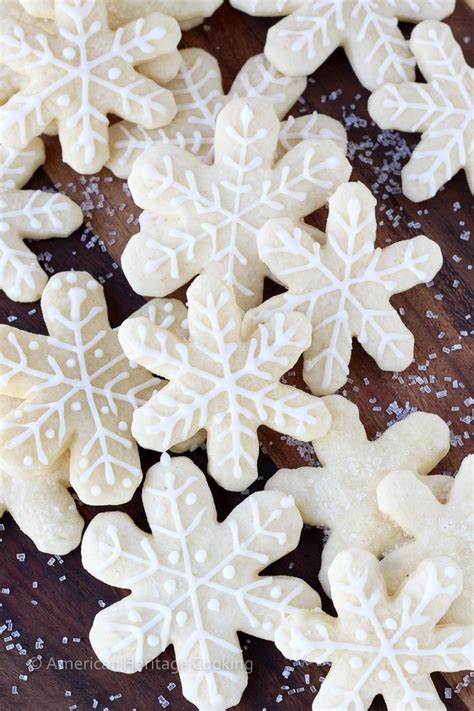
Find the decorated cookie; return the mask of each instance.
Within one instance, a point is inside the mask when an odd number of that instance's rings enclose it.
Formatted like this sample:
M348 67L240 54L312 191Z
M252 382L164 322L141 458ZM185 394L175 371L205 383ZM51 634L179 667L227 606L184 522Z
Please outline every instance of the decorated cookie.
M454 10L455 0L424 0L420 3L409 0L289 0L289 2L267 1L258 2L238 0L240 6L248 4L248 11L258 14L259 7L276 7L275 15L290 14L269 30L265 47L265 53L270 62L281 72L290 76L312 74L340 45L344 48L355 73L363 86L372 91L384 83L409 81L415 79L415 60L409 46L398 26L398 21L417 22L428 19L443 19Z
M305 78L289 78L281 74L270 65L263 55L254 56L246 62L235 79L229 94L224 94L221 74L217 60L202 49L196 48L181 51L182 61L178 77L166 87L172 92L178 107L177 115L168 126L158 129L148 130L125 121L118 122L109 130L111 153L107 166L120 178L127 178L130 174L134 161L156 143L176 145L189 151L207 163L212 163L214 156L214 140L217 116L226 103L235 98L253 97L263 99L271 103L281 120L306 88ZM329 117L315 113L290 119L282 123L277 155L281 156L300 141L313 138L326 138L338 143L345 152L347 141L345 129L339 122Z
M58 193L45 192L38 190L21 190L36 170L45 160L44 146L40 139L34 139L28 147L22 150L17 150L0 146L0 287L12 300L24 302L33 301L39 298L47 282L47 276L40 267L35 256L22 241L27 238L44 239L55 237L66 237L81 225L83 218L81 209L70 199Z
M39 475L24 468L16 468L16 472L10 476L0 464L0 519L7 510L22 531L31 538L40 551L51 554L63 555L68 553L79 545L83 527L83 521L77 510L73 497L68 491L69 483L69 468L68 457L64 454L53 468L43 475ZM18 400L0 395L0 417L4 417L21 402ZM0 463L3 457L0 451Z
M414 338L390 303L391 296L432 279L441 268L443 255L436 243L423 236L397 242L383 249L375 246L376 233L375 198L362 183L345 183L330 198L326 235L315 229L285 217L268 221L258 235L258 254L272 276L284 284L288 290L264 303L248 314L243 328L253 329L259 321L265 322L273 313L298 311L306 315L312 323L312 341L304 357L304 378L313 392L319 395L333 393L346 383L349 372L353 336L383 371L402 371L412 363L414 352Z
M411 36L410 46L422 73L428 83L409 82L397 85L387 84L374 93L369 100L369 113L381 128L422 133L422 138L402 172L403 193L412 201L419 202L430 198L461 169L465 170L470 190L474 192L474 70L468 66L449 26L443 23L426 21L416 27Z
M129 183L135 203L156 216L166 218L166 222L141 232L129 242L122 258L123 268L134 290L145 295L166 295L186 283L205 268L214 278L222 280L234 287L239 305L246 309L261 302L264 278L269 271L257 254L256 235L267 219L283 213L297 221L323 205L339 184L348 178L351 169L342 149L331 141L310 140L301 142L275 163L280 123L272 107L265 101L254 99L240 99L229 102L218 116L215 135L215 161L210 167L186 151L172 145L156 145L134 163Z
M463 570L463 592L456 598L443 621L469 624L474 619L474 570L473 561L474 539L474 454L464 459L445 503L440 503L429 489L410 471L393 472L383 479L376 490L380 510L402 529L412 540L395 548L382 562L382 570L390 590L395 590L405 577L409 575L424 558L436 555L450 555Z
M302 659L320 664L331 662L331 668L314 700L313 710L368 709L377 693L382 695L389 709L405 710L445 708L429 675L435 671L451 672L473 668L473 626L438 624L462 590L462 575L459 566L449 558L425 559L392 596L388 594L380 565L374 556L360 549L352 549L338 554L329 571L332 598L338 617L333 617L319 610L295 612L282 623L275 635L276 644L283 654L292 659Z
M113 31L109 29L104 0L77 3L73 0L57 0L55 4L55 32L52 36L36 32L35 27L15 20L3 21L0 37L0 51L5 62L11 69L30 78L27 86L12 97L0 110L0 140L6 145L17 148L24 147L53 121L57 122L64 160L79 172L91 173L100 170L108 157L107 114L112 113L149 128L166 125L173 117L177 109L172 94L134 69L135 65L173 51L180 38L179 27L174 19L155 13L139 19Z
M30 17L21 4L20 0L2 0L0 3L0 28L2 27L5 20L10 18L24 22L34 23L37 30L49 32L53 24L46 20L37 20ZM21 88L22 84L26 84L26 78L9 69L5 64L0 63L0 104L4 103L17 91ZM2 58L0 55L0 62Z
M191 437L201 428L206 429L209 473L227 490L245 490L257 477L258 438L256 428L264 424L278 431L306 441L326 433L330 424L329 413L320 400L298 389L280 383L280 378L297 360L310 336L310 325L301 314L277 314L267 323L261 325L245 339L241 334L241 313L231 288L206 273L193 282L187 293L189 338L185 340L143 318L126 321L119 330L120 343L129 358L170 381L159 393L155 393L148 403L134 412L133 433L139 444L149 449L163 451Z
M158 12L172 17L178 21L183 30L190 29L200 24L206 17L210 17L224 0L144 0L137 2L137 0L106 0L106 5L112 29L140 17L154 12ZM54 17L54 0L14 0L21 3L25 10L37 17Z
M267 489L291 492L306 524L331 530L323 551L320 578L325 591L329 594L328 570L337 553L353 546L366 549L378 557L404 541L403 532L380 512L377 503L377 486L390 471L409 467L441 499L445 499L452 482L449 476L426 476L449 451L449 429L439 416L421 412L412 413L386 430L377 440L368 440L356 406L341 396L326 396L323 400L331 415L331 428L326 435L313 441L313 445L321 466L292 469L281 469L266 484Z
M218 523L212 495L201 471L187 458L170 459L166 453L147 473L143 490L143 501L151 533L144 533L126 514L113 512L97 515L85 532L82 547L83 566L93 575L107 584L131 590L131 595L97 614L90 635L92 647L103 664L114 671L129 673L138 671L173 644L184 696L199 708L222 711L238 703L248 681L237 632L241 631L263 639L273 640L276 627L292 611L320 604L319 596L301 579L285 576L259 576L260 571L295 548L300 536L303 522L291 497L271 492L254 493L232 511L225 521Z
M144 403L163 384L143 369L128 361L119 344L117 335L110 327L102 288L87 272L65 272L53 276L44 290L41 305L49 336L33 334L4 325L0 326L0 391L24 401L0 421L0 438L2 466L10 473L24 468L33 470L54 467L64 452L70 452L70 483L85 503L101 505L128 502L142 477L136 444L130 431L134 408ZM185 308L179 301L157 301L134 314L153 318L155 323L174 332L177 337L185 337L187 332L182 323L186 315Z

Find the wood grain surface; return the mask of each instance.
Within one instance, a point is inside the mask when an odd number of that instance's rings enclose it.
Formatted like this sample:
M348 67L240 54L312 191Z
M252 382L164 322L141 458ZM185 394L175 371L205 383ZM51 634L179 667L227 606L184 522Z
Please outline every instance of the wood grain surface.
M368 94L359 84L340 49L310 79L307 90L293 112L296 116L318 110L346 123L354 180L360 180L373 190L378 200L379 246L424 233L443 248L444 266L432 285L419 286L393 300L416 339L415 363L399 376L381 372L357 344L354 348L349 382L341 392L357 404L370 438L413 409L435 412L450 423L452 447L437 471L453 474L470 450L469 426L472 403L468 386L473 357L467 342L472 329L470 317L472 275L471 200L464 174L459 174L432 200L414 205L400 194L400 169L407 159L404 150L417 144L418 136L382 132L370 121L366 109ZM89 645L88 632L96 612L126 594L98 582L83 571L78 550L62 559L38 553L7 514L0 535L0 711L38 711L86 709L165 709L187 711L196 708L182 698L178 674L173 673L173 652L171 648L142 673L129 676L103 670ZM30 182L29 187L62 190L84 208L85 226L70 238L30 244L49 273L70 269L85 269L104 282L112 324L117 325L144 301L132 291L119 267L124 246L135 232L139 209L134 205L123 182L104 170L97 176L81 177L63 163L56 138L46 138L47 161ZM238 708L242 711L307 711L328 667L290 665L271 643L240 634L246 662L252 666L248 687ZM246 58L261 52L270 20L252 18L224 5L205 25L183 34L182 47L202 47L218 57L227 89ZM251 491L258 490L279 467L296 467L315 459L312 447L289 441L262 427L259 479ZM321 593L326 611L333 610L317 579L324 532L306 528L297 550L268 569L273 573L291 573L303 578ZM474 709L474 685L469 686L470 672L432 675L441 697L451 711ZM38 304L15 304L0 293L0 321L35 332L46 332ZM447 21L472 64L473 42L469 43L473 17L466 1L458 0L456 11ZM210 481L221 520L246 494L227 493ZM142 528L147 528L139 490L129 504L122 507ZM308 221L323 229L327 213L323 208ZM88 523L98 510L78 502L81 513ZM158 460L157 453L143 452L144 469ZM191 456L204 470L207 462L204 449ZM302 386L299 366L288 379ZM385 709L384 702L378 697L371 708ZM275 284L267 284L267 296L277 292Z

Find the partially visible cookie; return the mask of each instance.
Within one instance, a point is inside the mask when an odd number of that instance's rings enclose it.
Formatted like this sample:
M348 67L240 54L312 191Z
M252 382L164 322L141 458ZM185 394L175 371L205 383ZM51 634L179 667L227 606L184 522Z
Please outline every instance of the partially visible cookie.
M78 546L80 542L84 523L77 509L72 495L68 492L69 482L69 465L68 456L64 455L48 472L39 473L30 471L25 468L18 469L11 475L0 464L0 519L5 512L9 512L13 519L24 533L31 538L40 551L54 555L65 555ZM0 417L4 417L20 403L20 401L0 395ZM0 450L0 463L3 455Z
M247 684L247 675L237 631L272 641L279 623L293 610L320 605L319 595L297 577L260 575L262 569L296 548L303 523L291 497L271 492L254 493L232 511L223 522L218 523L214 502L204 475L189 459L164 456L147 472L143 489L143 503L152 534L140 530L126 514L115 512L98 514L86 530L82 546L82 563L91 574L108 585L130 590L131 594L96 615L90 634L92 647L103 664L112 670L131 674L140 670L173 644L184 696L199 708L222 711L238 703Z
M453 672L473 668L473 625L447 625L439 622L462 591L462 573L456 562L450 558L437 557L424 560L392 595L388 593L380 564L374 556L360 549L351 549L337 555L329 571L331 594L338 617L333 617L319 610L295 612L282 623L276 633L275 643L286 657L321 664L331 663L331 668L314 700L312 710L368 709L376 695L382 694L389 710L408 711L414 709L441 709L445 708L430 677L431 673L437 671Z
M320 67L336 48L343 47L358 78L364 87L372 91L385 83L415 80L415 61L408 43L398 26L399 21L417 22L428 19L442 19L454 11L455 0L424 0L420 2L407 2L403 0L311 0L271 1L237 0L238 6L259 15L259 9L275 8L275 15L290 14L268 30L265 53L270 62L278 69L289 76L310 74Z
M54 237L67 237L82 224L83 216L80 207L64 195L37 190L26 190L22 189L38 167L44 163L45 157L44 144L37 137L25 149L19 150L0 146L0 288L13 300L21 302L35 301L39 299L47 282L47 275L40 267L36 257L23 242L26 238L39 240Z
M107 114L114 114L150 128L166 125L176 113L176 106L171 93L135 70L135 66L175 50L180 37L179 26L173 18L155 13L122 26L114 31L110 30L104 0L96 0L86 3L77 3L72 0L58 0L55 5L54 34L39 34L34 26L11 19L3 21L0 42L3 60L11 69L29 78L28 85L15 94L0 110L0 140L6 145L17 148L24 147L53 121L57 122L64 160L78 172L91 173L99 170L108 158Z
M326 434L330 424L330 416L322 401L294 387L280 383L280 378L297 360L309 338L309 322L300 314L278 314L244 338L241 332L242 315L231 288L206 273L196 279L187 291L189 339L181 338L143 318L127 320L119 329L119 338L126 356L170 382L134 413L132 432L141 445L149 449L164 451L192 437L201 429L207 430L208 471L227 490L242 491L257 478L257 460L259 449L257 429L262 424L305 441Z
M0 439L2 466L12 475L20 469L54 469L63 453L70 452L70 483L84 502L92 505L119 504L130 500L142 477L137 445L130 431L134 409L148 400L162 382L124 356L116 334L109 324L106 304L102 288L88 272L63 272L52 277L44 290L41 305L49 335L32 334L6 325L0 326L0 392L23 401L0 420ZM183 324L186 314L184 305L174 300L160 300L144 307L133 316L154 316L155 323L175 333L175 337L185 337L187 331Z
M380 437L372 441L368 440L356 405L339 395L322 398L331 415L331 426L327 434L312 441L321 466L292 469L281 469L266 484L266 489L283 491L293 496L306 524L329 529L329 536L323 550L320 574L320 579L325 591L329 594L328 570L337 553L353 546L365 549L380 557L405 540L402 530L380 512L377 503L377 487L387 474L397 469L412 469L419 481L425 483L441 500L445 500L453 479L447 476L427 475L449 451L449 428L439 416L422 412L412 413L383 432ZM403 487L403 480L397 486Z
M398 471L387 475L377 487L377 497L380 510L385 514L411 538L405 542L401 541L382 561L382 568L389 590L396 590L400 584L427 556L452 556L463 572L463 591L453 603L443 621L470 624L474 618L474 454L465 458L455 478L445 503L440 503L427 486L411 471Z
M427 83L414 82L383 86L370 97L368 107L371 116L382 129L396 129L406 132L422 133L421 141L416 147L409 161L402 171L402 182L403 192L410 200L417 202L429 199L460 170L465 170L470 190L474 193L474 70L467 64L460 47L447 24L427 21L417 26L411 35L410 46L419 67Z
M254 328L256 323L267 320L273 313L298 311L306 315L312 323L312 342L305 354L303 377L311 390L318 395L333 393L347 382L354 336L382 370L402 371L412 363L414 351L414 336L405 326L389 298L432 279L442 266L442 254L438 244L424 236L400 241L382 249L375 246L377 226L375 212L376 200L362 183L344 183L330 197L326 234L286 217L269 220L262 228L257 239L259 257L268 268L269 274L287 287L287 291L265 302L247 314L244 327Z
M123 120L112 126L109 131L111 151L107 166L119 177L128 178L135 160L157 143L176 145L187 150L207 163L212 163L214 155L214 144L217 116L224 106L233 99L250 97L262 99L272 104L278 116L282 120L306 88L306 78L290 78L283 75L271 66L262 54L250 58L243 66L237 75L228 94L224 93L219 65L214 56L199 48L181 50L182 61L178 76L166 87L173 93L178 109L175 117L168 126L157 129L147 130ZM327 116L315 113L291 118L281 124L278 152L281 156L297 143L303 140L323 138L332 140L346 150L347 139L345 130L341 123Z

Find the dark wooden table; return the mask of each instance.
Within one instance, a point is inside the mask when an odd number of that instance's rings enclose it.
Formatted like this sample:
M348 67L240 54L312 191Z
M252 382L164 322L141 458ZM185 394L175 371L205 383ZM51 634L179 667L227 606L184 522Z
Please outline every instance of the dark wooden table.
M312 78L295 114L318 110L346 123L354 180L360 180L372 189L378 198L379 245L424 233L439 243L445 256L442 270L431 287L420 286L393 300L416 337L415 363L398 378L378 370L372 360L355 345L349 382L342 392L357 404L370 438L414 408L437 413L450 423L453 447L437 471L454 474L469 449L469 416L473 401L469 397L470 362L468 337L471 331L469 285L472 275L469 207L473 203L462 173L432 200L414 205L400 194L400 169L406 160L406 148L415 145L417 136L381 132L371 123L366 110L368 93L361 88L340 49ZM130 677L102 669L89 646L88 633L96 611L120 598L121 593L92 579L81 567L79 550L62 559L38 553L7 514L2 521L0 552L0 711L43 711L77 709L165 709L180 711L196 708L182 698L178 675L151 667ZM104 283L113 325L117 325L143 302L132 292L120 268L120 257L127 240L134 234L139 211L127 195L124 184L105 170L96 176L80 177L62 163L56 139L46 139L48 160L29 183L34 188L59 188L84 208L86 226L69 239L31 243L48 273L69 269L87 269ZM240 635L245 656L254 666L240 706L241 711L306 711L328 668L314 665L293 668L270 642ZM224 5L205 25L184 34L182 47L200 46L218 57L227 88L245 59L262 51L269 20L251 18ZM279 466L296 467L315 458L311 447L288 444L281 436L261 428L260 480L251 488L257 491ZM273 573L293 572L321 591L317 578L323 535L320 530L306 529L298 550L270 568ZM469 687L469 672L433 676L442 699L452 711L474 709L474 687ZM15 304L0 294L0 323L14 316L16 327L44 333L39 304ZM473 17L464 0L458 0L456 12L447 20L469 59L474 42L469 43ZM221 519L240 501L243 495L224 492L211 481ZM121 508L146 528L139 490L131 503ZM97 513L97 509L79 504L86 523ZM310 222L323 229L327 213L322 209ZM143 453L144 469L159 459L157 453ZM206 454L200 449L192 458L205 470ZM174 658L171 648L160 659L170 667ZM385 709L383 701L376 699L373 709ZM329 601L323 596L325 609L332 610ZM298 373L290 379L301 384ZM277 287L268 285L269 295Z

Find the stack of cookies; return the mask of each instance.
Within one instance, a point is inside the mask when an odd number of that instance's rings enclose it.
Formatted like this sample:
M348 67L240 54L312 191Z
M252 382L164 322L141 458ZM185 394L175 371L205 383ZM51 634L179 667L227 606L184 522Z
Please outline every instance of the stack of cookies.
M263 51L243 65L226 94L218 60L200 48L178 49L181 33L214 14L223 0L2 0L0 42L0 288L16 303L40 300L47 336L0 325L0 514L7 510L40 551L63 556L81 544L84 573L131 594L96 614L89 637L96 656L114 672L136 673L173 644L184 696L202 711L223 711L239 703L248 681L237 631L271 640L287 658L332 665L314 700L313 709L366 709L380 693L390 710L444 708L429 674L473 667L474 455L466 456L455 479L430 473L449 451L449 426L435 414L415 412L369 441L357 407L337 391L347 384L354 337L381 371L402 372L414 361L414 337L389 299L436 278L444 259L437 243L423 235L377 247L376 199L367 185L351 180L346 131L336 119L317 113L285 118L305 89L307 80L337 47L343 46L360 84L371 92L368 111L380 127L423 133L402 174L402 193L415 203L432 197L462 168L473 190L474 133L473 74L444 19L455 9L453 0L229 0L234 7L251 15L281 17L269 30ZM148 301L115 329L110 324L102 286L88 271L62 271L49 279L23 240L70 236L83 222L82 210L66 195L23 188L46 158L41 135L57 136L63 162L84 176L107 168L124 181L141 213L138 230L124 248L121 264L130 286ZM206 475L184 453L206 446L208 475L226 491L243 492L257 480L260 426L313 446L320 466L281 469L220 522ZM297 548L304 523L328 530L318 577L338 616L325 613L316 590L298 577L261 574L267 566ZM86 529L70 489L89 507L129 503L143 479L142 497L150 532L145 532L124 512L97 513ZM143 477L139 447L161 454ZM324 230L310 226L308 218L328 204ZM284 377L302 357L301 387ZM278 294L264 299L265 279L279 285ZM402 20L416 25L408 42L398 26ZM186 303L172 295L187 284ZM427 82L416 81L416 65Z

